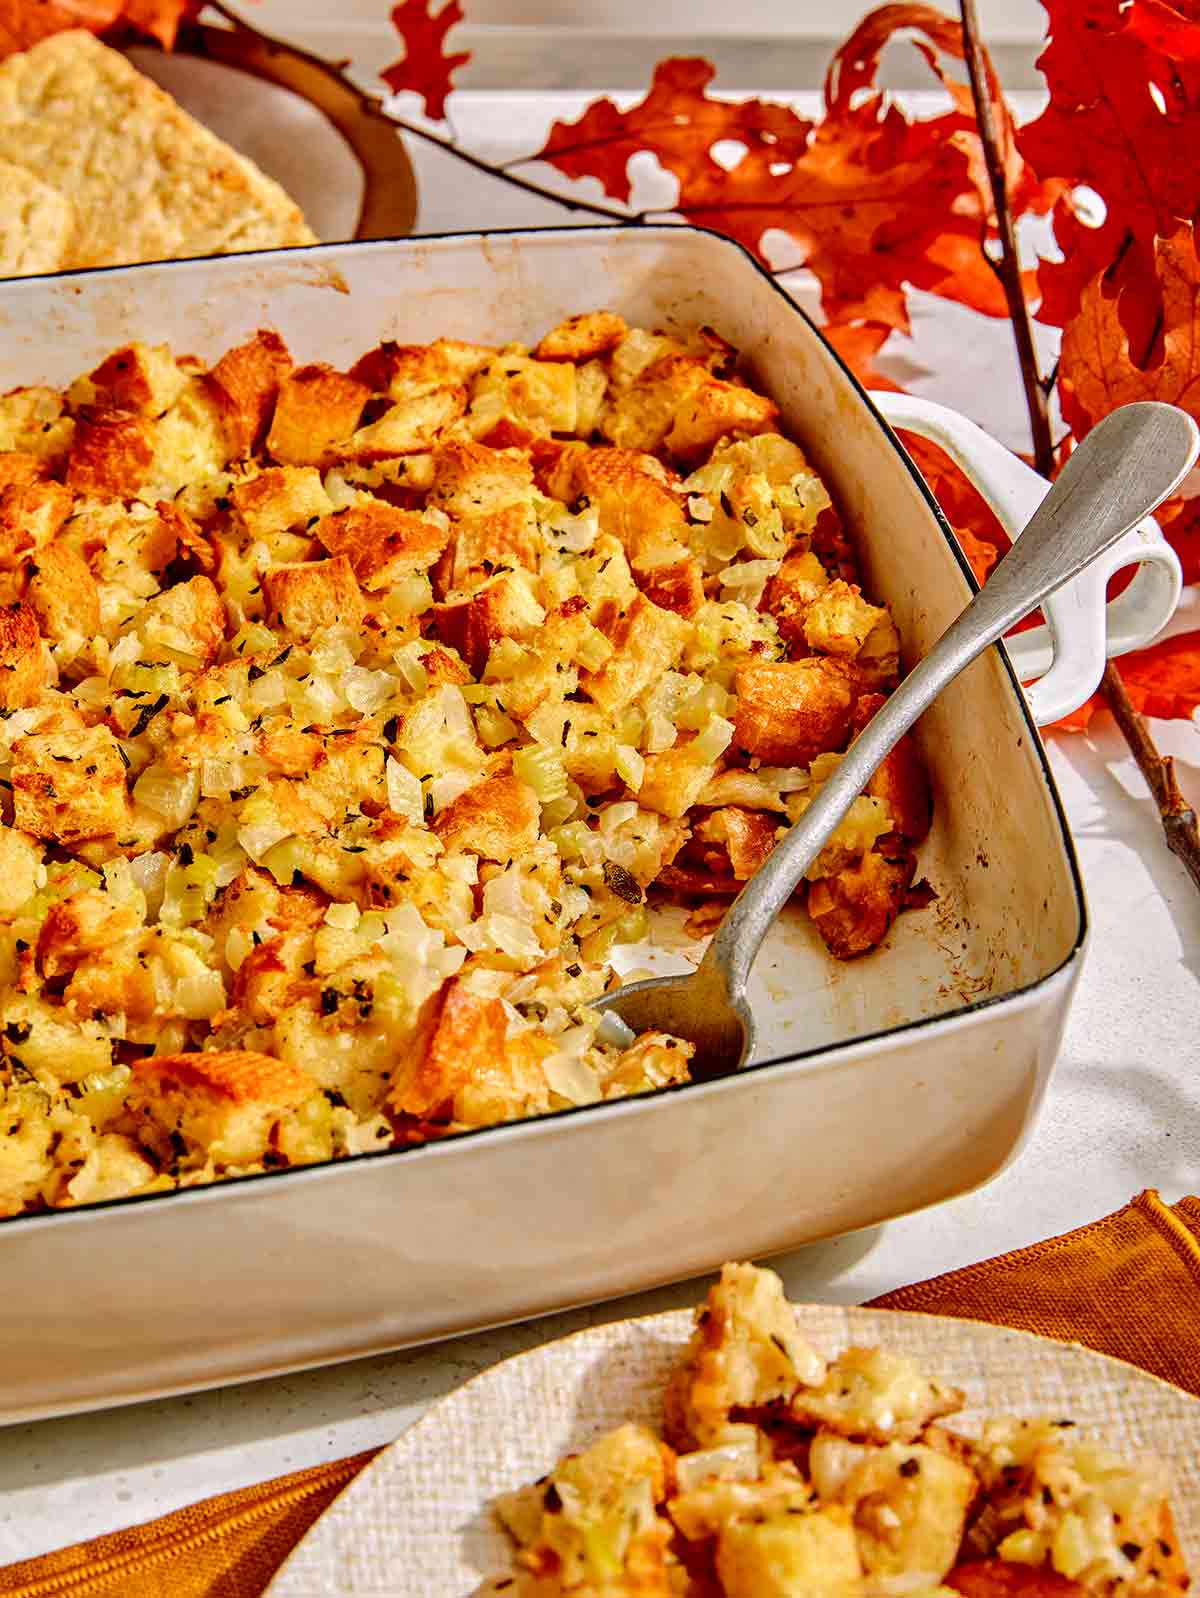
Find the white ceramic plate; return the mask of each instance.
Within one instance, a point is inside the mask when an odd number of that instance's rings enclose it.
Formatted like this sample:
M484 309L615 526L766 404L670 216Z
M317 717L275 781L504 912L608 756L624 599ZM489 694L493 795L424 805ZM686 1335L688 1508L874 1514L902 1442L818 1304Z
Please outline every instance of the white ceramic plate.
M548 1471L561 1455L629 1418L656 1425L663 1379L691 1332L691 1314L678 1312L597 1327L504 1361L447 1396L357 1477L299 1544L268 1590L267 1598L464 1598L490 1577L507 1573L511 1547L491 1519L489 1500ZM881 1344L919 1359L930 1372L966 1389L971 1406L956 1422L968 1427L984 1413L1049 1414L1073 1419L1092 1436L1129 1454L1152 1453L1170 1462L1178 1528L1193 1571L1200 1569L1200 1401L1132 1366L1081 1348L982 1323L916 1314L821 1306L798 1306L800 1327L819 1350L830 1355L849 1343Z

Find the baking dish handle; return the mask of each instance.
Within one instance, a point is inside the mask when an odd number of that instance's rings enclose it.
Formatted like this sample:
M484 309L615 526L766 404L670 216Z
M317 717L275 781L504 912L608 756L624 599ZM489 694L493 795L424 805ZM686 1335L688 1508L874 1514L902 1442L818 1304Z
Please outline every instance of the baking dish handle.
M1083 705L1099 685L1106 659L1146 645L1163 629L1175 611L1183 585L1180 563L1153 518L1148 518L1041 606L1047 622L1005 638L1005 646L1026 692L1035 721L1044 726ZM1047 481L982 429L955 410L915 396L879 391L870 396L890 425L912 431L939 445L966 473L991 506L1010 537L1016 537L1049 490ZM1106 605L1106 585L1115 571L1135 563L1139 568L1121 594Z

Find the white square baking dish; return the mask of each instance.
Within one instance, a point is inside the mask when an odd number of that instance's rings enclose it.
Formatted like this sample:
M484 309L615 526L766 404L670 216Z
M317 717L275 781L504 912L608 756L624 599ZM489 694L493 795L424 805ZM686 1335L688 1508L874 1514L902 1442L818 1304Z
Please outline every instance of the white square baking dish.
M759 1256L897 1216L964 1192L993 1177L1017 1151L1044 1094L1082 959L1087 917L1069 833L1030 711L1004 652L993 649L949 689L918 730L935 791L936 820L920 861L939 898L929 910L903 915L883 949L852 965L833 963L805 919L784 920L759 957L754 990L766 1049L760 1062L736 1077L339 1163L5 1222L0 1228L0 1422L32 1418L244 1379L411 1344L647 1287L735 1257ZM385 338L418 343L442 334L493 342L531 339L569 313L606 305L647 326L711 325L740 349L829 484L862 549L871 589L892 605L910 662L924 652L970 595L970 578L945 523L893 435L809 322L736 244L689 228L575 229L342 245L0 283L0 384L63 383L132 336L212 358L262 325L279 330L299 359L346 363ZM1122 558L1147 561L1118 620L1131 643L1158 627L1178 585L1149 528ZM1071 653L1072 611L1092 603L1076 594L1056 621L1058 690ZM1099 638L1103 658L1103 607L1088 623ZM1037 500L1036 482L1013 492Z

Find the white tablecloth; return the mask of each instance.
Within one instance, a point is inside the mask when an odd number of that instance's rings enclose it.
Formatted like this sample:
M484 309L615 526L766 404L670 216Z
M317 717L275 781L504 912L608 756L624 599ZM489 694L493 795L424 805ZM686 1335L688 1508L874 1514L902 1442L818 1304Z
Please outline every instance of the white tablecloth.
M1165 847L1152 804L1110 718L1100 717L1090 736L1053 739L1050 756L1076 837L1093 920L1091 951L1051 1091L1030 1145L1008 1172L974 1195L873 1231L805 1249L777 1262L792 1297L851 1303L1080 1225L1118 1207L1146 1185L1173 1201L1200 1182L1200 898ZM595 1321L693 1303L701 1285L684 1285L434 1347L253 1385L6 1430L0 1449L0 1564L157 1516L208 1495L345 1455L393 1438L439 1396L499 1358ZM914 337L892 368L908 387L962 408L1012 445L1026 442L1017 372L1005 328L930 302L919 302ZM469 171L439 152L416 148L423 232L562 222L562 212ZM580 96L484 93L457 97L453 113L467 143L490 154L515 155L537 147L552 116L575 114ZM1192 725L1156 725L1161 747L1177 756L1184 790L1200 805L1200 735ZM646 203L662 203L665 190L643 174Z

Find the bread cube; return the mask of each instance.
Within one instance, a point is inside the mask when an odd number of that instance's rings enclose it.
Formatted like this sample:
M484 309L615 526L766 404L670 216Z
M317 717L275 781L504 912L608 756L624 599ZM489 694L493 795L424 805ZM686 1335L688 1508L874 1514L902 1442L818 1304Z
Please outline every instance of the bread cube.
M79 415L65 480L68 488L78 496L105 499L129 499L134 497L150 477L155 455L155 441L152 423L134 412L118 410L94 411L85 408Z
M392 457L418 453L432 448L443 431L464 414L467 404L467 390L460 386L434 390L422 395L400 400L375 421L355 431L346 442L338 445L333 452L340 458L367 463Z
M527 459L488 448L482 444L454 441L438 446L433 455L434 480L428 503L442 509L453 517L485 515L531 497L533 485L532 469Z
M643 779L637 795L640 806L668 817L680 818L698 802L700 795L717 772L715 762L708 762L696 755L693 741L679 742L666 751L646 756Z
M726 806L714 811L695 826L694 835L699 842L711 842L722 846L727 854L730 870L738 881L747 881L767 859L775 847L780 822L769 814L736 806Z
M667 439L689 397L709 380L709 372L704 362L682 353L667 353L645 366L631 383L616 388L602 414L600 426L602 433L621 449L650 452L657 450ZM619 369L614 365L614 377L620 378Z
M261 443L276 405L280 382L292 371L293 361L283 341L274 331L259 329L251 340L226 352L208 375L209 384L217 400L232 459L246 457Z
M661 468L651 459L632 450L575 448L565 452L546 480L551 494L574 505L583 500L597 508L602 532L616 536L634 564L659 551L672 550L686 521L682 500L668 488Z
M262 574L262 587L269 617L294 638L307 639L318 629L340 624L355 627L360 624L364 613L362 594L349 561L344 555L335 555L325 560L268 567Z
M529 357L501 353L472 380L469 424L478 437L502 420L509 420L538 434L574 432L578 411L575 367L569 363L540 361Z
M141 923L138 913L129 905L115 902L107 893L88 888L54 903L47 914L39 933L36 955L43 974L49 981L72 970L91 955L101 953L138 929Z
M545 613L533 595L529 583L517 573L505 573L490 580L468 597L450 599L432 607L437 636L445 643L456 649L477 677L483 673L491 648L504 637L519 640L529 637L545 621Z
M745 386L709 376L682 401L666 439L666 447L677 456L689 461L698 459L722 438L731 433L756 433L772 430L778 421L778 408L773 401Z
M685 618L690 618L698 612L705 599L702 575L699 565L689 557L653 567L643 573L642 591L657 606Z
M864 600L858 587L839 578L829 583L809 606L804 618L804 638L812 650L847 659L854 659L877 623L886 613L883 607L875 606Z
M726 1598L861 1598L865 1591L862 1569L849 1513L839 1505L819 1510L771 1518L760 1522L735 1519L724 1525L717 1542L716 1569Z
M449 852L469 851L489 860L505 863L531 850L538 840L540 809L534 790L508 770L489 776L447 804L432 823L433 830Z
M79 389L78 403L89 404L103 410L119 410L153 418L168 409L177 399L187 379L166 345L150 347L135 341L113 352L85 378L79 381L72 390L73 401Z
M333 506L323 486L319 472L312 466L299 467L268 467L254 476L234 484L229 494L235 513L248 540L270 542L275 535L293 528L305 528L317 518L328 516Z
M905 897L915 874L915 858L909 848L893 835L862 856L861 860L810 884L806 908L830 952L840 959L852 959L871 951L883 940L903 906Z
M459 518L453 526L452 544L438 568L437 577L443 591L468 588L501 567L519 567L530 572L538 572L546 545L531 505L526 501L519 501L487 513Z
M451 535L444 518L433 519L420 513L402 510L380 499L362 498L356 503L325 518L313 528L316 535L330 552L346 556L362 588L371 593L383 590L406 577L427 572L443 552Z
M543 337L534 350L534 357L540 361L561 361L582 362L611 350L629 331L623 318L614 312L601 310L567 317Z
M688 631L686 623L679 617L659 607L640 593L625 611L619 611L603 629L613 649L613 655L599 671L582 673L581 686L594 702L611 713L621 710L649 688L678 662Z
M294 370L281 379L265 449L278 463L290 465L320 465L331 457L333 445L344 443L356 429L370 392L365 385L325 364L311 364Z
M0 915L11 916L36 892L40 882L43 851L39 841L11 826L0 826Z
M26 597L37 617L42 634L53 643L81 636L90 639L99 634L101 627L100 601L96 583L86 563L77 552L62 542L55 542L43 548L29 568L29 580Z
M36 612L31 605L17 601L0 607L0 709L11 710L27 706L35 701L48 680L46 655L40 636Z
M397 401L413 398L440 388L461 385L487 365L496 353L495 349L454 339L439 338L427 346L403 346L388 340L362 357L351 367L349 375L376 393L385 393Z
M0 565L12 567L26 556L42 548L54 538L71 512L73 497L69 489L54 481L33 481L23 484L12 484L0 490Z
M149 600L136 617L135 630L147 648L168 661L175 661L190 669L202 669L214 663L224 638L226 619L224 604L216 587L208 577L199 574L186 582L177 583Z
M418 1046L415 1066L405 1070L402 1062L387 1103L391 1112L430 1120L448 1116L456 1091L470 1079L479 1065L485 1069L504 1055L509 1022L500 999L476 995L461 978L450 979L434 1000Z
M849 733L856 688L851 671L839 662L820 657L788 663L770 663L740 667L736 675L737 708L734 714L736 748L771 765L806 766L820 753L843 749Z
M126 789L126 767L115 736L104 726L73 728L31 735L15 743L11 773L15 824L28 833L64 844L106 835L121 837L131 810Z
M0 451L15 451L33 455L37 459L53 465L61 461L70 447L76 431L74 418L64 414L64 399L59 391L45 386L29 386L13 389L0 396Z
M176 1158L191 1164L211 1163L218 1168L258 1165L270 1151L273 1132L285 1119L320 1092L314 1079L297 1066L249 1049L147 1056L135 1061L128 1105L152 1136L156 1131L171 1147L174 1133L186 1147Z
M16 485L21 486L46 479L50 471L46 462L30 452L22 450L0 450L0 490Z
M885 1350L852 1346L843 1351L829 1366L822 1382L808 1382L794 1394L789 1409L791 1417L804 1426L822 1427L841 1435L883 1442L914 1440L931 1421L961 1409L965 1397L962 1391L927 1377L910 1357Z

